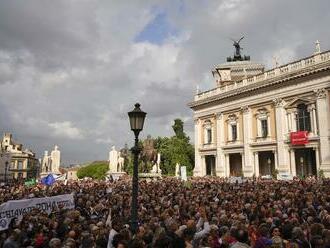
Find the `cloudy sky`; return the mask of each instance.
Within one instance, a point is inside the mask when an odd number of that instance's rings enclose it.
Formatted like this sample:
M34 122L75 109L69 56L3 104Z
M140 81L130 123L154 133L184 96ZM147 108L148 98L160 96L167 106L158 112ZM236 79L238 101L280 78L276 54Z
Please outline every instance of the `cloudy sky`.
M132 110L135 102L140 102L143 110L148 112L142 137L149 134L154 137L172 135L171 126L174 118L183 118L188 134L193 135L192 111L186 105L192 99L198 85L203 91L215 86L209 70L216 64L224 62L226 57L234 54L231 39L245 35L242 45L244 54L250 55L252 60L264 63L269 68L272 64L272 57L277 56L281 64L313 54L316 39L320 40L322 50L330 50L330 2L326 0L186 0L114 0L110 1L82 0L0 0L0 133L11 132L15 138L41 156L44 150L51 150L56 143L62 152L62 160L66 164L105 159L111 146L122 147L125 143L132 144L133 135L129 128L127 112Z

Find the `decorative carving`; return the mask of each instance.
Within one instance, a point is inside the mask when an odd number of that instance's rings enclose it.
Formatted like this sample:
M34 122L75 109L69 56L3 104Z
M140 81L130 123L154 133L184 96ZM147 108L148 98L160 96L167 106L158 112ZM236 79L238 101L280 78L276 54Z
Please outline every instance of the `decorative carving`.
M222 113L221 112L217 112L216 114L216 118L219 119L223 118L222 117Z
M251 109L247 106L243 106L245 107L241 107L241 111L244 113L248 113L250 110Z
M319 40L318 39L315 43L315 54L317 54L321 53L321 49Z
M319 99L326 98L326 94L327 94L326 90L323 88L319 89L313 91L315 92L317 98Z
M261 108L260 110L259 108L256 114L256 116L258 119L267 118L267 117L269 113L269 111L265 108Z
M231 122L236 122L238 118L235 114L232 114L228 116L228 121Z
M283 107L284 106L284 102L282 98L275 98L273 101L273 102L276 108L277 107Z

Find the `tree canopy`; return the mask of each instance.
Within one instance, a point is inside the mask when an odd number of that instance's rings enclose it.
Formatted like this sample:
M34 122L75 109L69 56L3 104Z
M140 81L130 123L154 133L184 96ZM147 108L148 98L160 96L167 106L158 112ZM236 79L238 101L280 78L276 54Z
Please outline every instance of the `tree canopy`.
M90 177L94 179L104 179L106 175L106 173L109 169L109 165L107 161L94 161L88 165L81 168L77 171L77 174L78 178Z
M156 148L161 155L161 168L163 174L171 175L175 175L175 168L177 163L182 166L186 166L188 175L191 175L194 165L194 146L189 142L189 138L184 131L183 126L185 125L181 119L175 119L172 127L175 135L171 137L158 137L156 140Z

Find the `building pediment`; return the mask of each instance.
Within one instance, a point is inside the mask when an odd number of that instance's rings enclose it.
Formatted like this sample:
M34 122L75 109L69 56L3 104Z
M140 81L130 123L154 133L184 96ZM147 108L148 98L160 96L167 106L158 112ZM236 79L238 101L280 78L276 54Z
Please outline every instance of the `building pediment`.
M294 108L298 108L296 107L301 104L309 105L314 103L315 102L310 99L303 97L298 97L300 98L295 98L287 103L285 106L286 109Z

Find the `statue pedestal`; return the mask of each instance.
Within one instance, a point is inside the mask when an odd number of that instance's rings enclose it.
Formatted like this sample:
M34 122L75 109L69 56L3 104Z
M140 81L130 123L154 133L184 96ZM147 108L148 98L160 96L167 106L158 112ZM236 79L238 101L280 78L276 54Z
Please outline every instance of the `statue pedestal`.
M126 172L114 172L108 171L107 174L107 176L111 177L110 176L115 180L117 180L124 175L126 175Z

